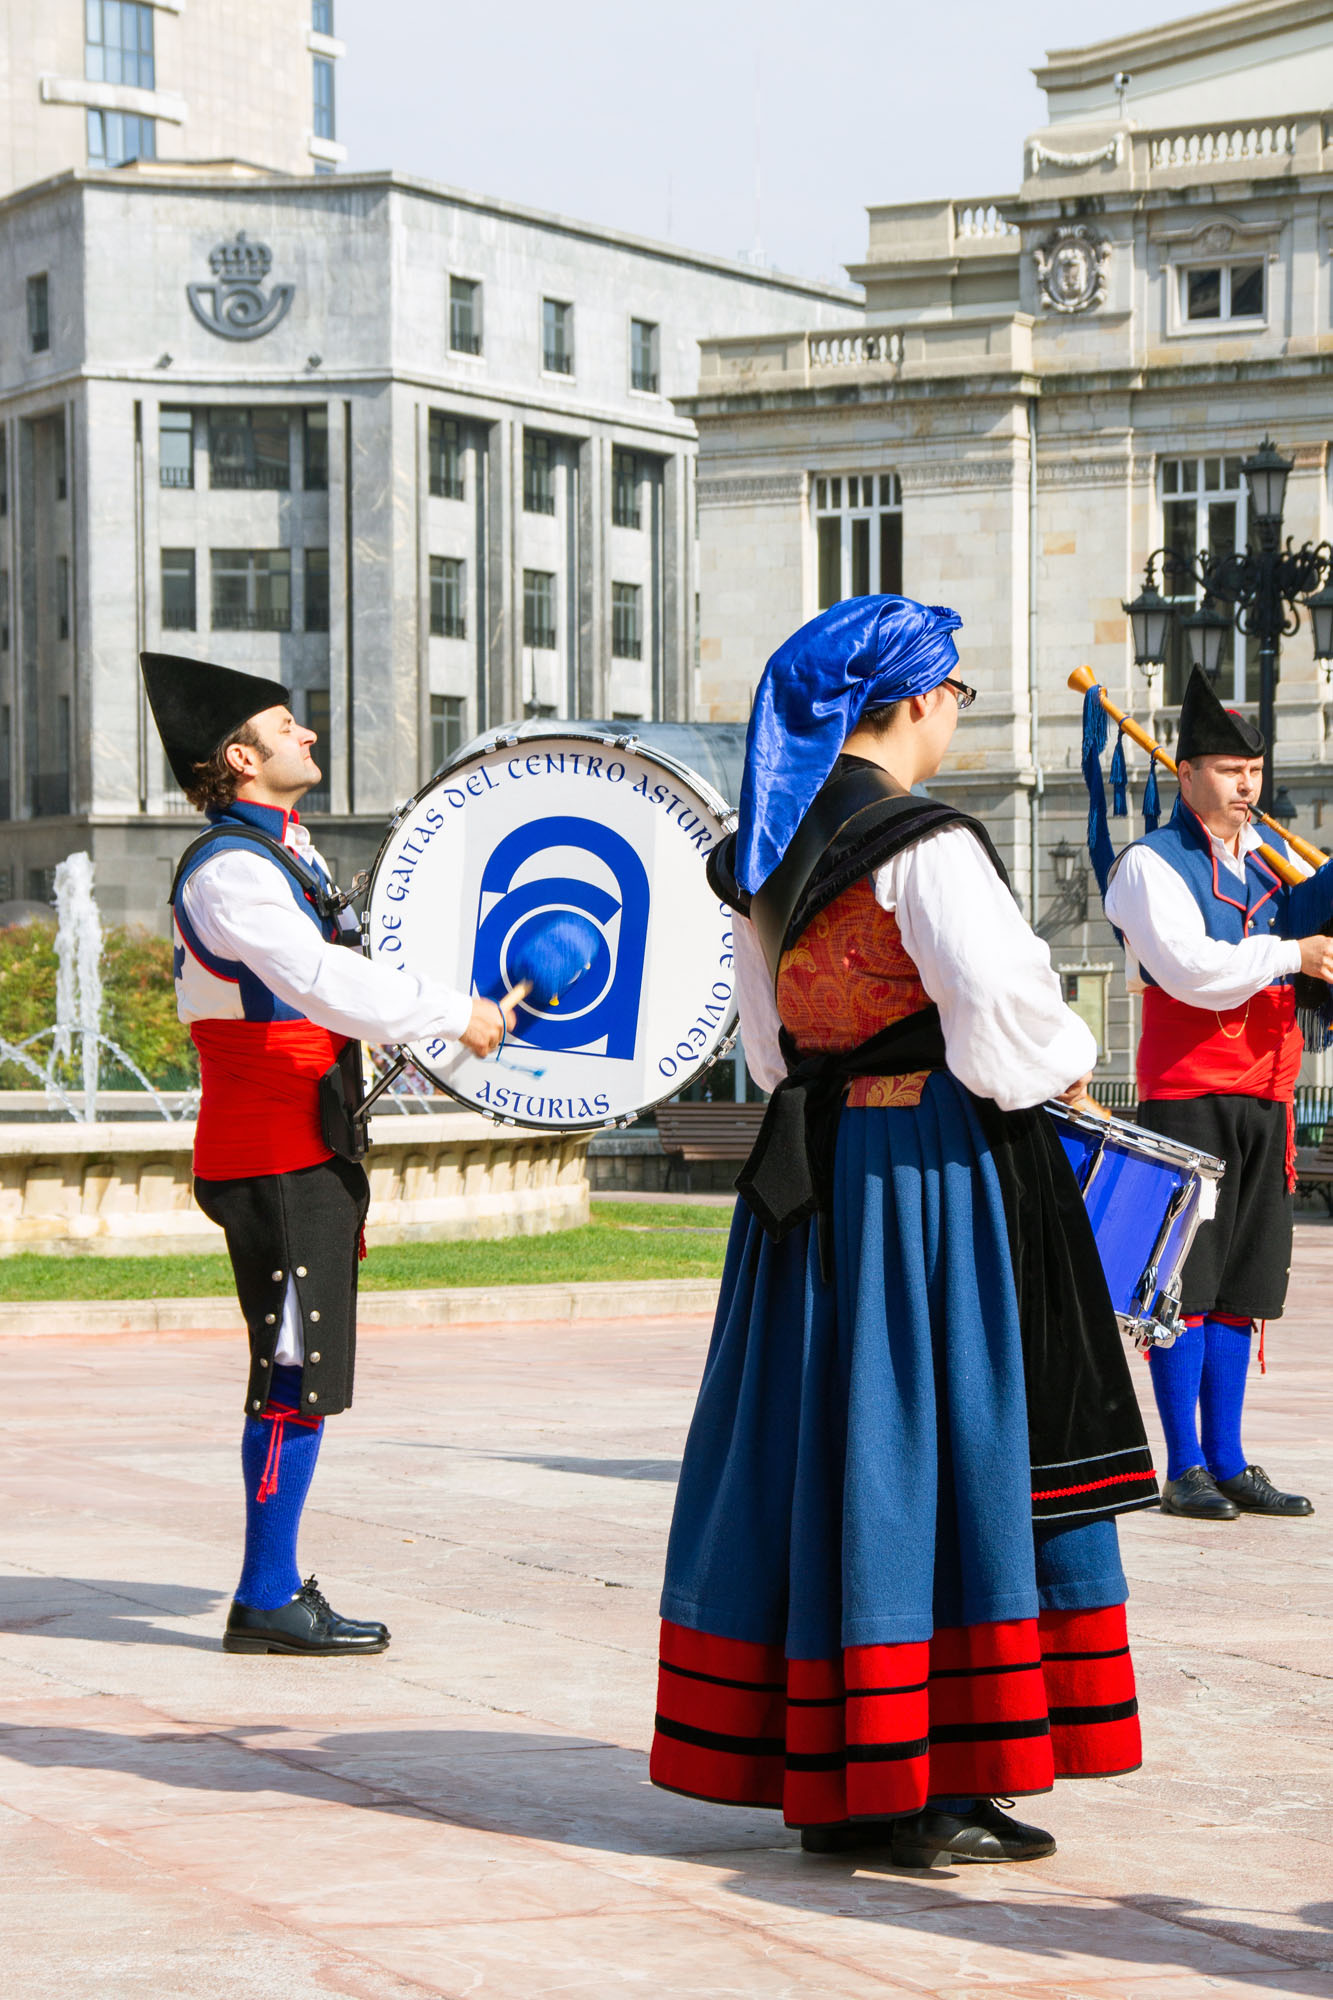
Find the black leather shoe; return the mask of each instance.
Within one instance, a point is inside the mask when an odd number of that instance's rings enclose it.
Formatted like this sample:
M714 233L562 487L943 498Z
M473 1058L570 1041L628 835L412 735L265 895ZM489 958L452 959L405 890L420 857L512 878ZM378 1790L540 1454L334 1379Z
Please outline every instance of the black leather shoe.
M391 1636L383 1623L351 1621L334 1612L318 1587L316 1579L312 1576L286 1605L267 1610L248 1607L233 1600L223 1638L223 1650L231 1653L325 1655L382 1653L387 1647Z
M1289 1517L1310 1515L1314 1511L1312 1503L1306 1496L1280 1491L1273 1486L1263 1468L1252 1463L1232 1479L1216 1481L1217 1490L1242 1511Z
M1056 1852L1055 1838L1043 1829L1017 1821L1000 1810L996 1800L980 1799L968 1813L961 1815L926 1807L920 1813L894 1822L891 1854L894 1865L905 1867L928 1867L941 1857L971 1862L1018 1862L1044 1857Z
M1186 1469L1178 1479L1163 1481L1160 1503L1161 1510L1169 1514L1200 1520L1234 1520L1240 1511L1235 1501L1219 1488L1205 1467L1198 1465Z

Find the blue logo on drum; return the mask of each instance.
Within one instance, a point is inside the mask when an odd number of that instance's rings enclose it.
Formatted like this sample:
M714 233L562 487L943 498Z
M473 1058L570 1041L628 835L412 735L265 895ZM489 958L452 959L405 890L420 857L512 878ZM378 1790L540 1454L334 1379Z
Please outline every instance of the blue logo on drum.
M556 999L534 991L519 1007L519 1034L530 1047L632 1060L636 1044L650 901L649 881L641 859L627 840L599 822L576 817L548 817L507 834L491 854L482 873L472 975L475 991L496 1000L517 981L512 968L530 958L532 943L558 919L575 919L575 928L586 936L587 966ZM580 874L570 872L585 857Z

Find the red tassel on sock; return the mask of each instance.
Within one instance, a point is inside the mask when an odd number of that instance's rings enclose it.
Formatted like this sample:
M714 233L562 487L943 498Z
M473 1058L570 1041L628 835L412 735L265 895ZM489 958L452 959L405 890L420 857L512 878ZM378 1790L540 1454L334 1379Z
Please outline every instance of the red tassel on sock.
M291 1422L303 1428L318 1429L324 1420L319 1416L308 1416L288 1406L270 1402L260 1414L259 1420L270 1423L270 1435L267 1455L256 1498L258 1504L264 1504L268 1497L277 1493L283 1441L287 1422Z

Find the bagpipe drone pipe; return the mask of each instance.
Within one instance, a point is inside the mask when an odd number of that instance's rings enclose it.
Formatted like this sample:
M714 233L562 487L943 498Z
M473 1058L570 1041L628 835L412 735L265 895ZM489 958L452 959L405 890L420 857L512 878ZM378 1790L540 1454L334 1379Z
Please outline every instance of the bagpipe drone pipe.
M1103 900L1116 855L1111 838L1101 760L1108 738L1108 720L1118 726L1110 767L1112 791L1111 817L1128 818L1128 775L1124 745L1126 736L1150 758L1143 798L1145 833L1157 830L1160 814L1157 766L1174 776L1177 765L1161 745L1112 702L1086 665L1069 674L1068 687L1084 695L1081 767L1089 797L1087 841L1089 855ZM1317 1053L1333 1043L1333 990L1326 982L1300 973L1294 979L1297 1018L1308 1049ZM1271 829L1308 869L1317 870L1330 858L1264 812L1254 810L1251 817ZM1283 884L1293 886L1306 878L1304 870L1268 843L1260 843L1258 855ZM1326 934L1333 935L1332 924L1324 926Z

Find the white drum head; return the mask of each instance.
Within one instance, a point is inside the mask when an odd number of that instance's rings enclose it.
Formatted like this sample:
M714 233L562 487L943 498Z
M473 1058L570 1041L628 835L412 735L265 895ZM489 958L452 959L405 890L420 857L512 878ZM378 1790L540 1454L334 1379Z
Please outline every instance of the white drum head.
M657 752L565 726L559 733L528 732L465 758L433 779L392 828L375 865L367 905L367 950L372 957L461 991L497 998L515 983L509 967L526 937L557 913L575 914L589 942L590 965L555 1003L535 992L519 1005L517 1034L484 1061L443 1040L412 1046L411 1058L451 1096L494 1119L548 1129L582 1130L625 1122L686 1086L726 1045L736 1016L731 912L709 891L704 858L726 830L727 806L702 779Z

